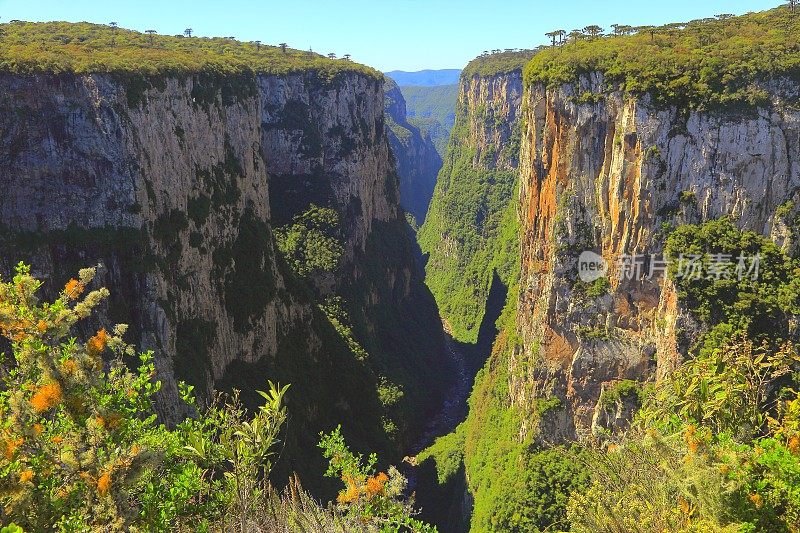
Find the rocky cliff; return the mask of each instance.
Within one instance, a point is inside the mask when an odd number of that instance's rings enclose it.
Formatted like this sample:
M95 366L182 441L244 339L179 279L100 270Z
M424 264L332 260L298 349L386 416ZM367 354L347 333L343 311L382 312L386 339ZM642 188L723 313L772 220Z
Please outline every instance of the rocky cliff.
M508 264L491 244L503 243L518 270L499 280L510 285L507 305L496 324L500 332L473 388L467 421L422 454L424 468L436 467L441 501L453 501L450 513L472 506L470 525L476 531L495 530L497 523L525 506L517 508L520 471L543 446L588 439L627 428L643 384L669 372L680 362L699 326L660 264L666 236L677 227L730 215L738 226L770 237L788 251L797 254L797 206L800 199L800 115L797 111L798 84L787 80L769 81L758 87L770 96L763 104L728 107L667 104L651 95L626 92L599 72L579 76L575 82L545 83L504 67L504 59L488 57L483 64L465 69L456 127L427 221L419 237L428 254L427 279L458 339L471 339L468 335L485 305L484 292L458 295L458 288L474 270L465 268L463 258L480 257L483 265ZM505 188L510 183L504 230L482 240L467 237L481 232L483 218L471 211ZM583 282L578 275L578 258L583 251L594 252L608 264L607 276ZM642 279L621 278L624 257L639 257ZM510 181L488 179L493 164L509 171ZM446 531L463 529L446 518L431 516ZM503 119L493 120L499 108ZM465 486L469 497L460 497Z
M5 192L0 199L2 270L6 274L19 259L31 262L53 293L82 266L103 263L101 281L113 293L102 321L131 323L130 342L155 351L159 377L164 385L158 407L168 421L185 415L177 396L176 379L191 382L206 399L214 388L263 388L267 378L294 385L289 402L294 422L290 438L313 457L316 432L342 422L359 447L395 450L415 429L408 412L432 410L444 385L434 375L447 369L435 305L420 281L398 203L397 180L384 131L381 77L354 70L330 77L312 69L283 75L207 74L132 76L121 74L3 74L0 107L0 181ZM308 283L291 272L276 250L272 231L314 203L339 212L344 255L332 277ZM344 296L351 323L349 337L317 305L330 295ZM377 396L380 384L389 384L400 396L388 403ZM322 471L317 465L291 463L285 470ZM354 343L364 345L369 357L354 352ZM409 307L418 313L408 319Z
M454 127L443 166L438 178L428 217L419 234L419 241L423 251L428 257L426 269L428 283L453 336L460 341L475 343L477 339L494 273L498 272L500 281L507 284L516 266L516 214L514 202L519 150L519 136L522 96L522 61L515 71L479 74L468 66L461 80Z
M412 215L419 225L424 222L433 193L438 173L442 165L442 161L430 137L422 133L419 128L409 123L407 117L406 102L399 88L391 79L387 78L384 85L387 134L396 162L400 185L400 203L404 210Z
M799 88L785 81L765 86L770 95L768 104L745 110L697 110L654 104L649 95L633 96L613 89L600 73L582 76L578 82L552 87L534 83L526 87L520 170L520 207L522 230L522 270L517 325L522 340L511 361L509 385L513 404L526 410L536 398L558 398L561 403L538 420L529 418L522 424L521 437L531 432L550 442L586 438L594 432L624 426L631 407L601 405L601 394L625 380L646 381L674 367L681 360L676 332L693 328L689 314L678 302L677 293L657 262L648 262L652 254L660 261L666 232L678 225L701 222L729 214L739 227L772 236L789 250L794 244L778 208L790 200L797 202L800 185L800 112L785 103ZM587 249L605 258L610 285L582 282L578 277L577 256ZM625 257L646 257L641 276L622 271Z

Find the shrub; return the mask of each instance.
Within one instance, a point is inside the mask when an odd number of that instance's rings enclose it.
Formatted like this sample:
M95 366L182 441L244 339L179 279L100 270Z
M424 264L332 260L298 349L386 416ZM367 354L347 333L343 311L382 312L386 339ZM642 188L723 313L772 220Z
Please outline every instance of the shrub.
M323 455L330 461L326 475L340 478L346 487L338 493L337 501L338 509L348 517L357 519L363 525L361 531L396 532L410 530L416 532L434 532L435 529L413 518L412 501L403 501L402 496L406 488L407 481L395 467L390 467L388 473L376 472L375 467L378 458L373 454L365 459L362 455L352 453L347 447L341 432L342 428L338 427L329 434L321 434L319 446L323 451Z
M139 367L133 372L122 361L136 356L134 349L121 339L127 327L119 324L110 331L101 329L84 343L69 335L72 327L86 318L109 294L105 288L88 291L96 271L84 268L77 279L69 280L54 303L40 302L36 294L42 283L31 276L28 266L19 264L12 282L0 282L0 332L12 341L11 359L0 362L0 520L12 519L27 530L42 531L54 528L66 531L143 529L150 531L173 530L191 522L196 530L206 530L214 524L246 523L265 493L270 455L286 413L282 403L286 388L270 387L269 393L262 393L266 401L252 416L244 412L235 395L227 401L222 397L199 414L170 430L157 421L152 398L159 389L152 353L139 354ZM194 405L191 387L182 386L183 399Z
M592 479L588 490L573 494L567 511L575 531L645 532L656 531L795 531L800 517L800 398L795 390L781 389L777 385L792 385L786 379L800 360L791 345L774 352L765 347L755 348L748 339L736 338L712 354L704 354L688 361L672 375L657 385L655 393L647 396L633 431L619 443L586 454L586 468Z
M275 234L278 247L293 270L300 276L307 276L316 272L330 272L335 270L338 266L343 250L339 237L339 215L335 210L328 208L321 208L312 204L308 210L294 218L293 224L276 229Z
M680 425L694 423L709 427L716 433L726 433L746 442L762 435L767 428L767 417L777 403L778 384L790 377L792 370L800 365L800 357L790 344L775 351L754 345L752 341L740 336L730 340L722 347L688 360L665 380L648 399L641 414L645 423L668 429L680 420Z

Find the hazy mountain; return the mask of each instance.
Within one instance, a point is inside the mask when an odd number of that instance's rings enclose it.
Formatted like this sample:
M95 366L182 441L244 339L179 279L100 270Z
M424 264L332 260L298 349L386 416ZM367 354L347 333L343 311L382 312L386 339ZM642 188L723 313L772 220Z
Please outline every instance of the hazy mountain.
M435 86L457 84L460 74L460 69L442 69L440 70L425 70L413 72L399 71L395 71L385 72L384 74L392 78L400 87L407 85L420 86Z

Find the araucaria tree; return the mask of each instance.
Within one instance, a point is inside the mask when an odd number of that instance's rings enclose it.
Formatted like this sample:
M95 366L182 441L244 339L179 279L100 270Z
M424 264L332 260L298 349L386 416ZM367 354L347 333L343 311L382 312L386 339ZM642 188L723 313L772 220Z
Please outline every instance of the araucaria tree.
M559 36L559 31L553 31L545 34L547 37L551 39L551 43L554 48L557 44L557 40Z
M583 28L583 32L587 34L592 38L594 38L602 34L604 30L602 27L595 25L590 25Z

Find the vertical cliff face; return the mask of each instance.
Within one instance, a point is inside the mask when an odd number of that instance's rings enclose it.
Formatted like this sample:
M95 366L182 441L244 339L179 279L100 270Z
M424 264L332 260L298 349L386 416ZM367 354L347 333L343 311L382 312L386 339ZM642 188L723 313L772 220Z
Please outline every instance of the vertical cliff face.
M423 223L432 197L438 173L442 165L442 160L429 136L421 134L420 129L408 122L407 117L406 102L399 88L394 82L387 78L384 86L385 96L385 113L388 139L397 164L397 170L400 182L400 202L405 211L411 214L419 225Z
M462 77L456 112L456 119L442 170L439 175L429 215L419 234L420 245L428 258L426 269L428 284L437 300L442 314L455 338L467 342L476 342L495 270L504 284L508 284L516 265L514 259L517 241L514 197L518 162L520 117L522 97L521 64L518 70L496 73L476 73L468 67Z
M369 352L370 365L379 376L400 387L403 397L399 405L389 406L392 416L385 416L385 423L395 424L401 435L409 436L421 428L424 418L417 415L434 409L439 403L441 393L447 388L451 372L435 303L423 283L401 208L403 180L399 179L385 129L383 81L361 76L343 79L334 84L320 84L313 74L262 78L259 82L262 108L262 149L268 172L273 224L284 225L313 205L335 209L339 213L344 256L333 276L317 275L311 281L319 298L341 297L356 340Z
M509 483L502 465L520 465L515 416L510 416L507 386L509 323L513 324L513 306L506 303L507 298L516 303L519 268L519 239L517 185L522 104L522 66L529 55L520 56L516 68L494 70L492 62L504 53L472 61L461 78L455 124L427 219L419 233L420 246L428 256L426 281L437 299L443 317L460 351L466 357L469 385L475 372L467 419L455 431L420 454L420 477L424 490L419 490L424 516L445 531L464 531L472 524L478 531L490 530L495 516L491 495L497 493L497 486ZM453 460L460 457L464 468L453 469Z
M110 319L132 323L138 344L175 356L175 360L158 358L167 401L161 403L171 419L178 416L173 376L190 381L207 393L233 359L260 357L252 351L255 343L263 356L277 353L279 325L291 315L289 303L277 297L284 284L276 266L269 228L267 177L258 149L260 142L259 103L251 80L241 80L245 88L234 102L199 101L194 95L200 86L213 91L215 80L165 79L155 86L137 93L110 76L43 75L27 77L4 76L3 139L8 155L3 162L2 222L6 233L4 259L9 262L25 257L56 285L65 281L77 267L102 260L106 268L101 279L115 294L109 306Z
M509 384L514 405L525 407L537 397L558 397L562 406L549 411L535 428L523 423L522 434L538 429L543 439L554 441L586 437L594 429L624 425L625 407L608 414L599 402L602 391L625 379L643 381L674 366L679 360L676 330L692 328L690 316L678 305L676 292L655 263L652 279L620 279L621 256L662 254L666 230L675 226L731 215L739 227L774 236L789 250L792 238L775 212L788 200L797 199L800 182L800 115L774 94L772 105L742 112L701 111L655 107L648 98L605 92L603 76L596 74L584 77L577 83L549 89L536 85L526 88L520 171L520 210L522 225L522 271L517 323L522 342L512 361ZM577 258L586 249L606 259L610 286L586 284L578 279Z
M155 351L159 377L164 384L159 404L163 416L174 421L185 414L178 401L176 379L191 382L206 398L215 387L264 388L266 378L294 384L290 405L297 420L291 436L304 452L313 452L317 432L342 422L359 445L380 450L403 439L386 424L394 419L401 430L413 430L407 411L432 409L443 386L432 377L446 368L442 331L437 328L435 304L421 283L398 203L398 186L384 130L382 80L362 73L341 73L330 80L311 71L280 76L204 75L148 78L91 74L2 76L0 104L0 182L5 192L0 199L2 270L6 274L19 259L32 263L52 294L81 267L102 262L101 282L113 293L105 314L86 330L113 322L131 323L130 342ZM340 215L344 257L337 271L312 291L290 271L277 252L272 231L312 204L335 208ZM365 361L353 352L353 345L317 306L328 295L345 295L356 339L372 356ZM376 393L382 375L403 387L417 371L423 379L390 413ZM287 466L302 471L323 470L307 463ZM405 318L409 308L420 310L412 319Z

